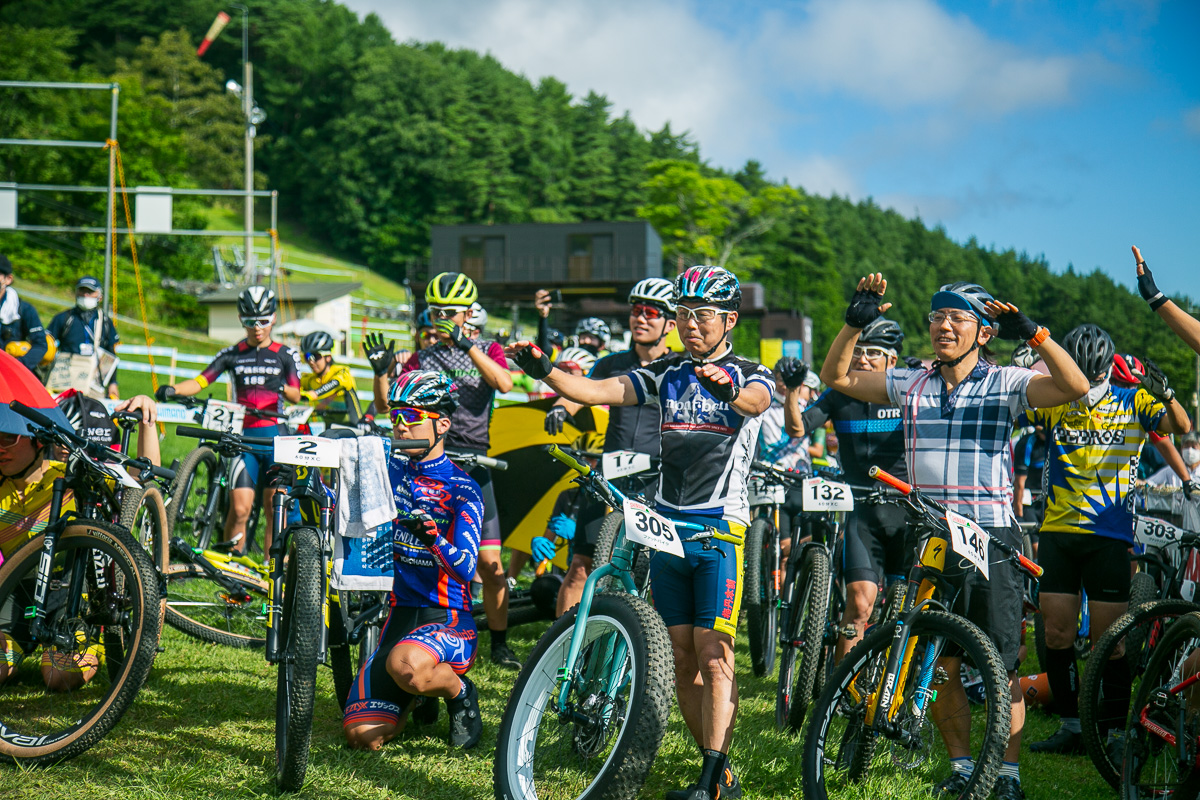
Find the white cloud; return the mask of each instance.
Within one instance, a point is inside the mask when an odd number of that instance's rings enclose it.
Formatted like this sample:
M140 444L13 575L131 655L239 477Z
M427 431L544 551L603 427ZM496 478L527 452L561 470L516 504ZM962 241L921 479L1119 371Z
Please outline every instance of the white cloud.
M819 155L814 155L789 163L783 158L784 169L769 169L769 175L787 179L790 184L803 187L805 191L811 194L826 195L838 194L856 199L861 196L861 191L850 170L841 159Z
M1183 115L1183 121L1185 129L1188 133L1195 135L1200 135L1200 105L1186 110Z
M843 92L888 109L951 106L958 110L1003 114L1026 107L1060 104L1068 101L1087 60L1068 56L1031 54L989 36L963 15L952 15L929 0L815 0L807 6L807 20L795 26L779 18L779 24L764 26L763 47L774 56L780 72L796 90L815 88L829 92Z

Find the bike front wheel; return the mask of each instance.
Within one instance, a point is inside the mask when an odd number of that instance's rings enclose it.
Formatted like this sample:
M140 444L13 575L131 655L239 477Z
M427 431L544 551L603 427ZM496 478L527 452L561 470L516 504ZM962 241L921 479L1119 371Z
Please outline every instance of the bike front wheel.
M772 673L775 664L777 643L778 577L779 558L778 535L767 519L760 517L753 521L746 534L744 573L746 577L743 599L745 609L752 670L755 676L761 677Z
M102 739L117 723L134 700L153 663L158 643L158 579L145 551L128 533L113 525L89 520L67 526L59 535L51 571L51 584L44 603L46 629L74 645L48 647L34 637L24 611L35 604L34 592L44 539L40 534L21 547L0 568L0 641L12 666L1 667L0 698L0 760L30 764L54 763L78 756Z
M788 630L783 638L776 706L776 723L781 730L785 725L797 731L801 730L807 710L814 693L828 619L830 584L830 566L827 552L821 545L807 545L800 556L799 573L793 587L793 601L789 610Z
M302 787L308 764L320 638L323 624L322 609L324 592L320 536L315 528L299 527L285 533L289 541L280 626L281 658L278 668L276 707L276 784L283 791L297 791Z
M220 491L219 460L217 455L210 447L200 447L188 454L179 467L169 492L171 499L171 512L168 517L171 536L181 536L192 547L206 548L210 546L213 534L223 524L225 511L218 502L212 502L212 496Z
M145 549L158 575L159 601L158 627L160 636L166 610L165 574L169 564L169 521L167 508L160 490L153 485L140 490L127 490L122 499L119 527L128 531Z
M673 692L673 656L668 634L660 617L646 601L629 594L596 594L585 624L583 643L567 684L565 701L560 704L560 673L567 661L578 607L564 615L545 632L527 661L509 698L499 731L494 767L494 783L496 800L633 800L643 786L667 727Z
M805 797L820 800L830 797L863 798L909 794L914 780L933 786L950 775L949 757L935 718L943 731L956 731L976 765L961 798L984 800L991 794L1010 734L1011 700L1007 676L995 647L974 624L957 615L926 610L915 617L901 646L912 646L911 656L899 662L890 703L878 703L889 654L897 631L891 626L877 626L843 659L813 707L806 732L801 763ZM960 656L978 669L983 681L982 703L974 705L967 700L954 664ZM886 731L880 719L886 712Z

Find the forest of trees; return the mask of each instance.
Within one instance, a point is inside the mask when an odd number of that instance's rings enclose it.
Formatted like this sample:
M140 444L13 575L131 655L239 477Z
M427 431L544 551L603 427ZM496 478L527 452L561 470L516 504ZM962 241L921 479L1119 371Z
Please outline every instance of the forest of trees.
M819 354L839 327L845 301L861 274L884 271L896 317L910 334L911 353L928 353L924 319L930 294L948 280L972 280L991 288L1061 334L1080 322L1097 322L1109 328L1119 349L1153 357L1188 396L1194 388L1194 359L1138 297L1102 273L1053 272L1043 259L951 240L944 231L864 201L822 197L767 179L765 166L751 160L735 173L711 166L702 157L702 144L668 125L650 132L615 111L600 87L578 98L552 77L534 83L485 55L432 43L399 43L375 16L363 18L329 0L264 0L253 5L250 37L257 102L269 115L258 131L256 155L259 188L279 189L283 215L332 250L399 279L410 261L428 257L430 224L647 219L661 232L670 275L676 263L718 262L764 285L772 309L811 315ZM13 0L0 7L0 79L117 80L122 84L120 138L127 184L238 188L242 182L242 124L238 101L223 89L226 78L241 79L239 16L201 61L194 47L222 5L214 0ZM105 138L108 99L42 91L0 93L0 127L8 137ZM103 184L106 162L93 151L0 148L0 181ZM0 237L0 249L23 256L30 269L50 272L103 252L95 237L76 237L69 248L36 235ZM152 276L201 276L209 269L205 243L150 237L138 241ZM46 223L103 219L102 204L79 211L80 198L51 196L21 208L22 218ZM203 224L205 206L195 201L177 206L176 224ZM183 321L199 313L186 302L173 307Z

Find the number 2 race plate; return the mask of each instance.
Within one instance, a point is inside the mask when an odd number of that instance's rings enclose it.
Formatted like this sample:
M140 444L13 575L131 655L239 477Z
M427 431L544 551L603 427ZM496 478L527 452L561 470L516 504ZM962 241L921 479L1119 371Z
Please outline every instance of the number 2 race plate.
M615 451L604 454L602 458L602 473L606 480L610 480L650 470L651 460L649 455L634 451Z
M947 510L946 519L951 535L952 549L972 563L983 575L985 579L990 579L988 555L988 546L991 536L972 520L953 512Z
M1180 540L1183 532L1178 528L1162 520L1150 517L1137 516L1135 527L1135 537L1138 542L1147 546L1164 547Z
M639 502L627 499L623 506L625 533L627 540L683 558L684 551L673 522Z
M853 511L853 496L849 485L817 477L803 480L803 511Z
M313 467L338 467L340 458L340 445L338 441L314 436L282 436L274 438L274 460L279 463Z

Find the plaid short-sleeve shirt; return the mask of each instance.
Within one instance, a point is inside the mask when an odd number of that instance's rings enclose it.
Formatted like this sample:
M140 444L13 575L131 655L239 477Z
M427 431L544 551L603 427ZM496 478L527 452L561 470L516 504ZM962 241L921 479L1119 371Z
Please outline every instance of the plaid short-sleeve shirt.
M972 373L949 393L938 370L896 368L887 370L886 388L890 399L901 409L910 479L933 499L944 501L951 510L973 516L982 526L1005 527L1013 521L1013 454L1010 440L1017 416L1028 408L1026 394L1027 383L1038 373L1018 367L998 367L981 361Z

